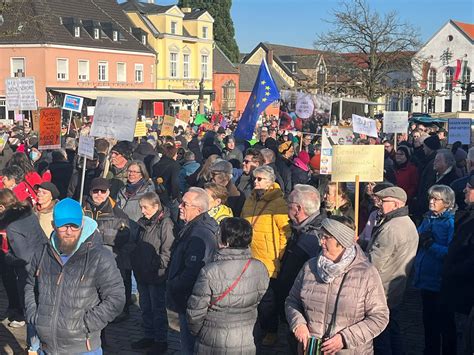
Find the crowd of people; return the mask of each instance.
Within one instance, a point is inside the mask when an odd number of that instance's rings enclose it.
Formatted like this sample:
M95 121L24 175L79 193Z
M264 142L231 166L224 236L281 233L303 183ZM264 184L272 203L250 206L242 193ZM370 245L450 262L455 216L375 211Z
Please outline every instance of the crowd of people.
M370 137L354 134L353 144L384 144L384 181L362 183L360 201L355 201L355 183L332 183L330 175L320 175L321 135L312 133L298 134L279 130L276 120L264 120L253 143L233 137L234 124L221 114L205 126L176 127L174 136L161 136L156 124L148 127L148 135L130 142L96 138L94 157L86 161L77 155L78 132L63 127L62 149L52 151L38 150L38 138L28 125L2 128L9 136L0 153L1 188L0 192L1 274L9 305L7 312L10 327L25 327L30 354L100 354L107 345L107 323L127 321L133 302L138 302L142 314L143 338L131 344L132 349L146 350L148 354L164 354L168 348L168 310L178 313L182 354L256 354L262 347L276 344L280 328L288 329L288 353L325 354L404 354L399 309L409 283L420 290L423 312L425 355L456 354L457 348L470 355L474 350L473 327L474 279L474 148L458 143L447 145L445 131L436 125L411 123L407 134Z

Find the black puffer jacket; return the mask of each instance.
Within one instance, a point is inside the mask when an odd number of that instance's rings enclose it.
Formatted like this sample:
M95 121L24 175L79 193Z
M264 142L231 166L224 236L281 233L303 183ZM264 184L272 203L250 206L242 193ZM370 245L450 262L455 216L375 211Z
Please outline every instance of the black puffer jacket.
M153 166L152 176L155 183L158 177L163 180L162 184L167 191L163 191L158 190L161 202L167 205L171 201L181 198L179 184L179 175L181 168L180 164L173 159L163 155L159 162Z
M73 172L73 165L69 161L66 160L62 161L56 161L49 164L49 169L51 173L52 179L51 177L51 182L56 185L60 193L59 199L63 199L63 198L67 197L68 188Z
M168 210L164 206L164 210L158 213L149 220L143 217L138 222L140 229L136 246L131 255L132 268L136 277L138 282L150 284L158 284L166 281L166 272L169 262L171 254L171 249L174 239L174 226Z
M195 354L256 354L256 336L258 332L257 323L257 306L268 288L269 278L267 270L264 264L258 260L251 258L250 249L243 249L225 248L217 251L213 258L213 262L203 267L196 282L191 296L188 302L187 317L190 330L193 334L198 336L195 348ZM226 291L241 274L245 266L250 259L250 263L235 288L217 303L216 299Z
M122 279L112 253L102 245L100 236L96 230L97 223L85 216L85 221L78 248L69 258L67 262L63 262L55 246L55 235L51 236L51 243L45 246L41 252L36 254L33 259L25 290L26 318L27 322L33 325L41 341L45 346L45 350L50 354L76 354L94 350L101 346L100 333L102 329L118 315L122 312L125 302L125 293Z
M206 263L210 261L217 246L217 240L216 235L218 228L216 221L206 212L198 216L193 220L184 226L174 244L172 251L171 261L168 269L167 300L170 309L181 314L185 313L187 301L191 293L200 270Z

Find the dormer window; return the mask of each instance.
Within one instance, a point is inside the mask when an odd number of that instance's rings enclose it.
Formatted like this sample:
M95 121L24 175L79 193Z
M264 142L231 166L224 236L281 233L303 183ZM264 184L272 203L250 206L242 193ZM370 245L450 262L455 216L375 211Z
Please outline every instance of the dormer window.
M147 36L143 34L142 37L142 43L143 45L147 45Z
M173 21L171 23L171 34L177 34L177 22Z
M118 37L118 31L113 31L113 41L118 41L118 40L119 35Z
M208 26L207 28L206 26L202 28L202 37L205 39L209 38L208 37Z
M100 39L100 30L98 28L94 28L94 39Z
M79 38L80 36L80 28L79 26L75 26L74 29L74 37Z

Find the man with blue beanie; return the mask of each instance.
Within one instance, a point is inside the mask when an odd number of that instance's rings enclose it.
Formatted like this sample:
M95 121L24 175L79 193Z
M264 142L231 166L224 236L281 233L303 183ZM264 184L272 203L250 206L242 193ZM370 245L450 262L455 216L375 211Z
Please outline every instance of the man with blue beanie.
M123 282L112 252L104 247L95 220L85 216L79 203L72 199L66 198L55 205L53 212L53 231L50 242L33 259L25 290L26 315L28 323L34 326L41 343L40 348L44 354L78 354L97 355L102 354L100 331L122 311L125 301ZM38 347L29 350L38 351Z

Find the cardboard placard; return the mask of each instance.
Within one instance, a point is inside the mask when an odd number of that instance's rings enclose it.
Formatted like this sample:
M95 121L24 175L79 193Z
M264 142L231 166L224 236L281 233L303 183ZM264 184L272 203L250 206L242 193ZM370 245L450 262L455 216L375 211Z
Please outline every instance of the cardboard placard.
M320 168L320 174L326 175L331 174L332 170L332 165L333 147L336 145L353 145L353 132L351 127L325 126L322 131L321 159Z
M355 182L358 174L360 182L378 182L383 181L384 165L384 145L337 145L333 147L332 174L331 181L336 182Z
M118 140L133 141L139 105L139 99L130 99L106 97L98 97L96 103L93 122L91 128L90 135L96 137L109 138L113 138Z
M26 110L37 110L37 104L35 92L35 79L31 77L24 77L22 78L9 78L5 80L6 104L7 110L14 111L12 110L17 110L21 111Z
M452 144L459 140L463 144L471 144L471 128L472 120L468 118L465 119L448 119L448 144Z
M174 134L174 127L176 120L176 118L171 116L165 115L164 118L161 128L160 136L173 136Z
M93 160L94 156L95 141L94 137L82 135L80 135L79 140L78 151L78 155L84 157L88 159Z
M87 116L92 116L94 115L95 107L96 106L87 106Z
M388 111L384 113L383 124L383 133L407 133L408 125L408 111Z
M162 102L154 102L153 104L154 116L163 116L164 114L164 103Z
M63 107L64 110L67 110L77 112L81 112L84 98L67 94L66 94L64 98Z
M147 131L148 131L145 121L137 121L136 123L134 136L137 137L142 137L147 135Z
M189 110L179 110L179 119L187 123L189 123L189 122L191 115L191 111Z
M35 110L33 111L32 112L32 130L36 132L39 132L40 113L40 110Z
M57 149L61 148L61 108L42 108L40 111L39 138L38 149L41 150L53 149Z
M353 114L352 115L352 120L353 132L356 133L363 134L372 137L376 138L378 137L376 125L376 121L372 119Z
M14 117L14 121L17 122L22 122L24 119L24 114L20 113L15 113Z

